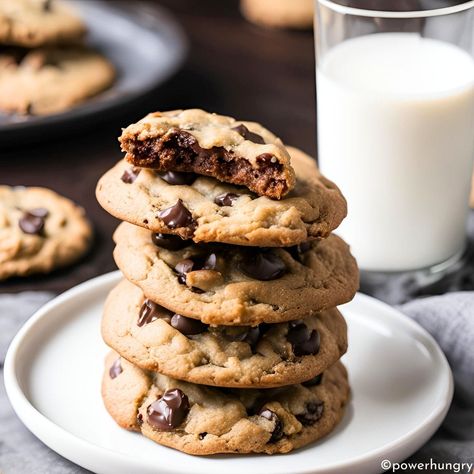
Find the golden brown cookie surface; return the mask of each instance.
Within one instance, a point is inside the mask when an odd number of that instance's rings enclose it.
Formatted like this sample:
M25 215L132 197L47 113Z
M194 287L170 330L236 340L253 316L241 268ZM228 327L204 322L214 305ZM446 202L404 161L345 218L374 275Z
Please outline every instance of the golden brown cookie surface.
M34 273L45 273L62 266L68 265L82 256L90 246L92 230L83 210L67 199L46 188L31 188L0 186L0 280L15 276L22 276Z
M288 147L297 180L295 187L285 198L277 201L264 196L259 197L244 188L223 183L208 177L198 177L192 182L184 185L168 183L151 170L134 168L124 160L120 162L100 179L96 192L99 202L105 210L117 218L157 232L179 235L184 238L191 238L196 242L218 242L249 246L267 246L276 247L296 245L312 238L326 237L340 224L347 212L346 202L336 185L319 174L315 161L309 156L296 148Z
M292 385L276 389L257 390L247 389L220 389L178 381L165 376L142 371L112 352L107 358L102 387L102 394L105 405L112 417L121 427L140 432L157 443L177 449L189 454L206 455L221 453L286 453L319 439L328 434L341 420L350 394L347 373L340 361L323 373L322 380L314 381L315 385Z
M345 322L336 308L294 322L250 327L205 326L200 321L175 314L146 299L139 288L124 280L109 295L105 306L102 324L102 334L106 343L123 357L143 369L154 371L179 379L200 384L233 387L263 388L287 384L299 383L314 377L336 362L345 353L347 346L347 330Z

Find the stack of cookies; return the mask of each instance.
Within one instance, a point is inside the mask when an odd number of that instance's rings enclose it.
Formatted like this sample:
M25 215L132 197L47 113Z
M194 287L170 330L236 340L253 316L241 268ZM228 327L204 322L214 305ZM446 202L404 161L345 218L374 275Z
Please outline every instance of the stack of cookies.
M102 327L103 339L114 351L107 357L103 383L103 398L107 409L119 426L140 432L158 443L192 454L237 453L285 453L327 435L341 419L350 394L346 371L339 360L347 348L346 323L335 307L352 299L358 286L358 270L346 244L332 233L346 215L346 203L338 188L319 173L314 160L298 149L284 146L280 140L260 125L197 110L177 111L151 114L125 129L120 139L126 157L100 179L97 189L98 200L109 213L125 221L116 229L114 258L125 279L111 292L105 306Z
M85 46L83 42L86 32L86 26L73 9L59 0L0 0L0 111L28 115L43 115L61 112L88 99L109 87L114 80L115 70L111 63L98 52Z

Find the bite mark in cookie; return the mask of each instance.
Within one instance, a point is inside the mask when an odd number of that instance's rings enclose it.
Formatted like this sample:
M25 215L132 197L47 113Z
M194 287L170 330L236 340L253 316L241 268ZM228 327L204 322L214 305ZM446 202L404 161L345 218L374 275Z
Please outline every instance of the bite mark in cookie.
M213 177L223 182L244 186L259 195L279 199L286 195L295 185L295 175L290 163L290 156L279 139L259 125L252 123L241 123L229 117L220 116L199 110L178 111L150 114L141 121L125 129L121 138L122 149L127 153L127 160L137 166L148 167L167 174L179 172L194 173ZM178 180L177 184L189 184Z
M192 184L185 186L171 185L157 175L154 171L143 168L132 184L124 183L121 178L125 171L130 170L131 165L123 160L101 178L97 187L97 199L107 212L118 218L161 234L174 234L184 239L191 239L195 242L219 242L237 245L267 247L287 247L302 243L309 239L327 237L332 230L338 226L346 214L346 203L338 188L320 174L313 159L299 150L289 147L292 164L297 174L297 185L285 198L277 201L263 196L259 197L244 188L222 183L210 177L198 176ZM169 227L160 216L162 212L176 205L179 199L192 216L193 223L186 227Z

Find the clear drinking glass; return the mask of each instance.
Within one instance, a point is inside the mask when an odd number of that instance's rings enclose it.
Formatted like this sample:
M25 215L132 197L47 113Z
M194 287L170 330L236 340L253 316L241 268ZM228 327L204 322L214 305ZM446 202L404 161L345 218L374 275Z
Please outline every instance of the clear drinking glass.
M386 11L349 7L337 1L316 0L315 27L317 62L318 159L322 172L338 184L348 201L349 215L337 232L346 239L363 270L383 272L408 271L448 265L458 259L465 247L467 217L474 151L474 1L432 10L390 11L390 7L407 8L420 3L408 0L364 0L359 3L387 7ZM429 0L429 6L439 5L444 2Z

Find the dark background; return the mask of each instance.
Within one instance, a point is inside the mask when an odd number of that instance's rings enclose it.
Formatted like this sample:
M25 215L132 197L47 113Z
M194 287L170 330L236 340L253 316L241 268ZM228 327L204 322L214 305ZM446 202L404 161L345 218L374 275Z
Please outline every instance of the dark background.
M46 186L71 199L84 207L95 228L96 236L92 250L79 264L67 269L57 271L49 275L10 280L0 283L0 293L28 290L47 290L61 292L87 279L114 270L111 235L118 222L99 207L95 199L94 190L98 178L122 156L117 141L121 128L139 119L148 112L165 109L198 107L233 116L240 119L259 121L288 143L314 155L316 134L314 70L314 52L312 32L266 30L250 24L240 16L237 0L160 0L155 3L168 7L185 29L190 45L189 54L182 70L163 87L153 93L141 107L126 111L120 116L99 125L92 130L82 130L68 137L56 136L54 127L43 143L21 144L9 149L0 150L0 183L10 185Z

